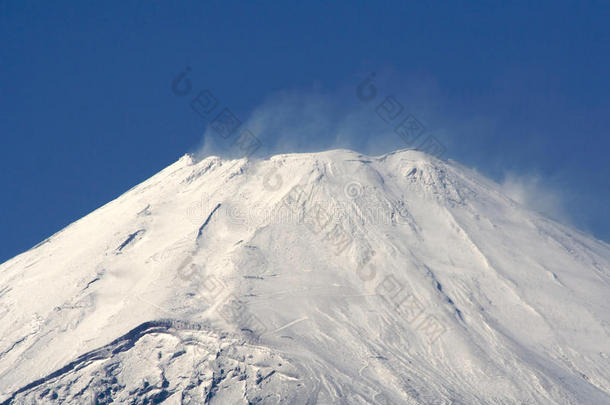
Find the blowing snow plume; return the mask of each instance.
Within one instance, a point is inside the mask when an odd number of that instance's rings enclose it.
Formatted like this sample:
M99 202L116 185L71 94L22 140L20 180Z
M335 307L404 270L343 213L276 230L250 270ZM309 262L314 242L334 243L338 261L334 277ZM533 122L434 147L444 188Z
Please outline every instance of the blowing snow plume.
M192 110L205 119L206 125L201 147L195 153L198 159L213 155L232 158L247 156L268 157L279 153L308 152L341 148L355 150L370 154L377 154L399 149L412 149L421 150L440 158L447 152L447 148L438 136L429 129L421 112L413 107L419 103L430 110L430 101L422 102L431 97L422 89L426 86L411 87L410 98L397 98L388 83L389 77L380 78L375 72L363 77L352 86L342 88L333 92L325 92L317 90L297 90L276 92L266 99L244 119L233 111L230 106L224 104L208 89L196 92L189 78L190 67L174 79L171 90L179 97L187 96L192 97L190 103Z

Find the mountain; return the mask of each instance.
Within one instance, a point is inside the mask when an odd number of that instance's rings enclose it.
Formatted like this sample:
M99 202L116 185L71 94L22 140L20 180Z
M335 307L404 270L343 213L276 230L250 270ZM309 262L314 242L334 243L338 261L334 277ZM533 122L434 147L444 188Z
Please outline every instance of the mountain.
M610 404L610 246L528 210L504 195L498 185L454 162L444 162L419 152L404 150L373 158L342 149L318 153L277 155L266 160L184 157L144 182L22 254L0 265L0 402L7 404L104 404L109 403L166 404Z

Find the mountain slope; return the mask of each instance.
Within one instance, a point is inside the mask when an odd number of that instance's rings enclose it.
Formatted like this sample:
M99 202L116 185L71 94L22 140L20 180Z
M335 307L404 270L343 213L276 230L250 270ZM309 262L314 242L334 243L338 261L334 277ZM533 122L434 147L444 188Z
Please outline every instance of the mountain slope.
M375 158L339 150L312 154L279 155L263 161L210 157L197 162L189 155L23 254L0 265L0 400L9 403L290 403L535 404L610 404L610 246L530 212L503 195L498 186L466 168L413 151L400 151Z

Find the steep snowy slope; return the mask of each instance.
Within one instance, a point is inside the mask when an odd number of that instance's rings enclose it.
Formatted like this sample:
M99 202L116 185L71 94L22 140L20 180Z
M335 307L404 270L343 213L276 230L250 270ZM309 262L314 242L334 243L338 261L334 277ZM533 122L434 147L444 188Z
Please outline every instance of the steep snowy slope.
M502 194L498 186L465 168L413 151L400 151L377 158L338 149L324 153L280 155L264 161L183 158L146 181L24 253L0 265L0 402L23 403L312 404L610 404L610 246L526 210Z

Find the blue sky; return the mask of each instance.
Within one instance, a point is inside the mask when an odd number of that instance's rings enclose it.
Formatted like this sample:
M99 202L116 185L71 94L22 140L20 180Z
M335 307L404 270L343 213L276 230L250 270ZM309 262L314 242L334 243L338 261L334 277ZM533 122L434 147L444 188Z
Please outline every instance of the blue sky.
M451 2L442 6L421 2L113 2L58 2L0 1L0 123L2 166L0 173L3 197L0 204L0 262L13 257L159 171L187 152L210 149L204 139L207 124L189 108L190 97L172 93L172 82L188 65L193 92L207 89L264 142L264 153L316 150L331 147L348 147L370 153L382 153L406 146L376 114L374 106L361 102L355 95L356 86L373 71L379 101L391 95L448 149L445 156L474 168L523 196L531 205L602 239L610 241L608 132L610 125L610 23L609 2Z

